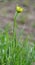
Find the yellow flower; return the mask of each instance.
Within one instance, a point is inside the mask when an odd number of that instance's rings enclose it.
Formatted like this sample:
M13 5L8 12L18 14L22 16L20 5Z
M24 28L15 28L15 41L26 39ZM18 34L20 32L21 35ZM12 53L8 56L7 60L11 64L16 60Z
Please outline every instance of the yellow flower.
M18 13L19 13L23 11L23 8L18 6L17 5L16 10Z

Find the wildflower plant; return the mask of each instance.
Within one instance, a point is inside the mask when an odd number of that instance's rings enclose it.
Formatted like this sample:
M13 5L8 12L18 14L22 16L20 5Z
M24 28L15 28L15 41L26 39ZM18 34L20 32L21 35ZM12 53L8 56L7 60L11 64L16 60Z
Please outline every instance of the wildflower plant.
M5 31L1 33L1 30L0 33L0 65L31 65L32 62L35 62L35 44L34 43L31 45L30 45L27 37L22 43L17 40L16 35L16 29L17 25L16 27L17 22L16 24L16 19L19 14L20 13L24 10L20 7L18 5L16 8L16 12L14 18L14 22L13 35L12 34L13 37L10 36L7 31Z
M23 10L24 9L18 6L16 8L16 12L14 18L14 30L13 28L14 37L13 35L14 39L16 40L16 37L15 39L16 35L16 28L17 26L16 19L20 12L21 13ZM16 43L16 42L15 40L15 43Z

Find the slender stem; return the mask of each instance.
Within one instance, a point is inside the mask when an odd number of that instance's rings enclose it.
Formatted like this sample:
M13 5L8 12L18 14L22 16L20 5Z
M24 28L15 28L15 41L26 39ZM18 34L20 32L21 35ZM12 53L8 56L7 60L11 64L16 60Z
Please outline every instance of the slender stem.
M14 21L13 32L13 36L12 47L13 49L15 47L14 51L16 48L16 42L17 44L16 39L16 23L17 25L16 20L18 13L16 12L14 17ZM13 59L13 54L12 57ZM16 54L16 51L15 52ZM14 59L15 59L15 58L14 57Z
M14 38L15 46L16 48L16 23L17 25L16 20L18 13L16 11L14 18L14 24L13 33L14 37L13 35Z

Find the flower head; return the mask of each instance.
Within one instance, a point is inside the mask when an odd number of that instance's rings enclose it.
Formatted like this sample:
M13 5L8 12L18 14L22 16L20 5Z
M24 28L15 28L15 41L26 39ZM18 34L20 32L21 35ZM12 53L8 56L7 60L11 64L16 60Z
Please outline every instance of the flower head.
M16 10L19 14L20 13L23 11L23 8L18 6L17 5Z

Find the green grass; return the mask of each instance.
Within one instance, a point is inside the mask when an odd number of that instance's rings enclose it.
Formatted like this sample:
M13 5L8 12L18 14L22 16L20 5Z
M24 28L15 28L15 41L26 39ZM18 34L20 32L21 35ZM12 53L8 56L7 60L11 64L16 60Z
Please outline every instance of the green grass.
M15 46L15 42L14 37L13 37L9 35L7 30L6 30L3 32L0 31L0 65L31 65L32 62L35 62L35 41L32 46L31 44L30 46L29 40L28 42L28 38L26 38L23 42L19 42L17 39L16 44Z
M20 18L20 22L21 24L25 24L27 19L27 15L22 16Z
M13 0L1 0L1 2L11 2L15 0Z
M35 23L34 24L33 22L32 27L35 28Z

